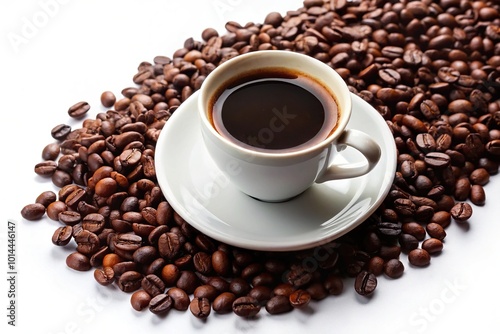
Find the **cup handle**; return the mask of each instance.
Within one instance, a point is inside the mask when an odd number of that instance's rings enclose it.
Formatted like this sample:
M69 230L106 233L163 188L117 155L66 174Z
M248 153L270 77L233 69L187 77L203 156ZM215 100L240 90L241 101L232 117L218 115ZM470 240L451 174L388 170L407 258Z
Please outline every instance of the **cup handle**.
M379 161L381 154L380 146L371 138L366 133L353 129L348 129L341 135L336 144L338 151L341 151L348 146L352 147L359 151L367 160L359 162L342 165L334 165L326 166L324 170L321 171L315 182L317 183L321 183L332 180L340 179L351 178L363 175L371 171ZM329 150L333 150L332 146Z

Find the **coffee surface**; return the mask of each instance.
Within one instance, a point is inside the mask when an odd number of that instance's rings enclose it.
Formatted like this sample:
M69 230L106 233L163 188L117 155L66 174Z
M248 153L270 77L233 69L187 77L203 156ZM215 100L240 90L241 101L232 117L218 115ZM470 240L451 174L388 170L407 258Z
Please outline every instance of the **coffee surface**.
M279 75L268 72L266 77L242 79L223 90L215 102L212 111L212 118L215 129L223 136L241 146L255 150L269 150L292 151L315 145L327 138L337 124L338 108L334 98L322 85L307 77L295 75Z

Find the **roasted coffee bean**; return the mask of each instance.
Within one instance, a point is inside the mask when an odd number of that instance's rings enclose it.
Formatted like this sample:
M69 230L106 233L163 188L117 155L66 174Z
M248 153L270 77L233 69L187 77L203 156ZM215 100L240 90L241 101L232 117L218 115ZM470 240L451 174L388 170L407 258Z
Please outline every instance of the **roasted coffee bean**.
M157 255L157 250L156 248L152 246L147 245L139 248L133 252L132 257L135 262L141 264L149 264L157 258L158 254Z
M99 248L100 244L100 240L96 234L83 229L78 232L74 231L74 238L77 244L77 251L85 255L90 256L96 252Z
M96 269L94 272L94 277L97 282L101 285L106 286L112 284L114 281L114 272L112 268L110 267L104 267L101 269Z
M81 214L76 211L72 211L67 210L60 212L58 215L58 220L62 223L69 226L73 226L80 223L82 219L81 218Z
M190 300L189 296L184 290L174 287L172 287L167 291L167 295L171 297L173 302L173 306L175 310L183 311L187 310L190 304Z
M136 271L125 271L120 277L117 282L117 284L120 289L121 290L125 292L132 292L140 288L141 287L141 283L143 279L143 275L140 273Z
M248 318L256 316L259 312L261 308L260 304L259 304L258 300L252 297L244 296L246 297L240 297L235 300L232 305L232 309L235 314L239 316Z
M303 308L310 304L311 298L311 297L310 293L304 290L300 289L293 292L289 295L289 301L290 305L294 308ZM331 293L329 290L330 294L334 295L336 293Z
M365 271L361 271L356 277L354 285L355 291L359 294L363 296L366 296L372 294L376 288L377 284L377 280L376 276L372 273Z
M51 135L54 139L59 140L61 141L65 139L71 131L71 126L64 124L60 124L51 129Z
M66 259L66 263L69 268L79 271L87 271L91 269L90 261L88 257L78 252L74 252L70 254L69 254Z
M378 256L373 256L369 261L367 265L367 271L371 272L372 273L376 276L378 276L382 274L384 268L384 264L385 262L383 258Z
M126 234L120 234L117 239L115 247L120 250L124 251L125 252L133 252L140 248L142 244L142 239L141 237L134 234L124 233Z
M57 163L54 161L48 160L50 161L47 161L41 162L35 165L34 170L35 173L41 176L47 177L51 177L55 172L57 169Z
M209 300L211 302L217 297L218 293L217 289L211 285L206 284L198 286L194 291L193 294L194 297L199 298L205 298Z
M484 205L486 200L486 195L484 189L481 185L475 184L471 186L470 195L470 199L473 204L480 206Z
M443 243L441 240L434 238L430 238L423 241L422 245L422 249L426 251L430 254L433 254L441 252L443 248Z
M86 102L82 101L75 104L68 109L68 115L71 117L76 118L80 118L84 116L89 110L90 109L90 105Z
M109 108L113 106L116 101L116 98L114 94L110 91L105 91L101 94L100 99L100 100L103 106L107 108Z
M184 290L187 294L192 294L198 285L199 284L199 280L195 273L194 273L190 271L181 271L177 281L176 284L177 287Z
M150 302L152 298L151 297L146 291L142 290L137 290L131 295L131 299L130 300L132 308L137 311L141 311L149 306Z
M265 306L266 311L270 314L280 314L288 312L290 312L293 308L289 300L289 296L279 295L275 295L277 296L273 296L270 300L268 300Z
M426 230L430 237L435 238L442 241L446 237L446 233L443 227L439 224L432 222L426 225Z
M230 262L228 254L226 252L219 250L217 250L212 254L211 263L213 269L217 274L221 276L225 276L229 274L230 268Z
M157 314L163 314L167 312L172 308L173 302L172 298L169 295L165 294L159 294L151 299L149 303L149 309L152 313Z
M216 297L213 302L212 305L214 312L221 314L228 313L232 311L232 307L233 303L236 299L236 297L233 293L229 292L223 292Z
M385 263L384 266L384 272L388 277L393 278L397 278L401 277L404 271L404 266L402 262L397 259L391 259Z
M462 222L468 220L472 215L473 210L471 206L467 203L461 202L452 207L450 211L452 218L459 222Z
M153 297L164 292L166 287L163 281L157 276L153 274L150 274L142 278L140 285L141 284L142 289L146 291L149 295Z
M52 191L44 191L36 198L35 203L37 203L41 204L45 207L46 207L53 202L55 202L57 199L57 195Z
M306 291L310 294L312 299L315 300L321 300L327 297L328 296L328 292L324 286L321 282L315 282L306 287Z
M45 213L46 209L44 205L40 203L32 203L34 204L29 204L23 207L21 211L21 215L24 219L32 221L41 219Z
M442 169L450 165L450 158L447 154L439 152L430 152L425 155L424 161L430 166L434 168L441 169Z
M158 248L159 254L163 257L167 259L172 259L177 256L181 249L181 242L177 233L168 232L161 235L158 239Z
M57 228L52 237L52 240L53 244L60 246L64 246L68 244L70 242L73 235L73 230L71 226L65 226Z
M47 160L56 160L60 153L60 145L57 143L52 143L47 145L46 145L42 151L42 159Z
M417 238L413 235L405 233L403 233L399 236L398 240L400 244L403 251L408 252L414 249L418 248L419 242Z
M418 248L409 252L408 257L409 262L413 265L419 267L423 267L429 265L430 261L430 257L429 253L425 250L420 248Z
M198 298L194 297L190 304L189 308L192 314L197 318L204 319L208 317L211 311L211 306L210 301L206 298Z

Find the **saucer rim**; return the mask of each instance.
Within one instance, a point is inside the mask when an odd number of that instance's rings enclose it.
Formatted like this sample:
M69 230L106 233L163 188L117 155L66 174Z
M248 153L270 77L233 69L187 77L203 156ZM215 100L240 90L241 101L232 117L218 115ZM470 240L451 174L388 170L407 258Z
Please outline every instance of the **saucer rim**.
M168 187L169 183L166 173L159 175L157 172L157 181L166 199L172 207L175 212L194 228L208 236L214 239L232 246L261 251L293 251L302 250L326 244L348 233L365 221L374 212L378 209L389 192L392 185L397 166L397 150L391 133L388 127L386 131L382 131L382 136L384 145L381 150L387 155L386 170L381 176L387 181L381 183L381 190L366 211L356 218L349 224L336 229L327 235L319 234L317 240L311 240L301 243L296 241L273 244L269 241L265 241L239 237L235 234L229 234L219 230L211 228L206 223L199 223L197 218L190 214L178 199L178 196ZM171 120L176 118L176 114L181 114L185 108L181 108L190 104L197 105L195 100L198 98L199 92L194 92L174 113L163 129L158 139L155 154L155 167L158 172L164 164L164 157L157 158L156 153L163 151L165 142L164 138L168 136L169 128L169 124L176 123ZM376 111L373 107L361 98L351 92L352 99ZM381 121L385 122L382 116L377 114ZM387 150L388 146L392 146L392 150ZM353 102L353 107L358 103ZM392 165L388 160L393 160ZM347 129L350 128L348 123ZM224 221L217 217L222 222ZM390 136L390 143L388 140Z

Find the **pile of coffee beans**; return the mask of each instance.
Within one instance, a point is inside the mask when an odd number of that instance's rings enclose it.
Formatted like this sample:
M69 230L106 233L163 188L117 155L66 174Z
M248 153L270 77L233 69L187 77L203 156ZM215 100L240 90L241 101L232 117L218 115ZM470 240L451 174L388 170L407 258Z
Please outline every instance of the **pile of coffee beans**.
M137 310L147 309L158 315L173 309L190 310L196 318L206 318L212 312L252 317L264 308L271 314L284 313L343 291L345 282L354 282L354 290L364 297L373 294L380 275L398 279L405 270L401 257L406 255L411 266L424 267L429 265L433 255L442 251L447 227L452 223L461 224L471 217L474 205L484 205L486 198L483 187L500 168L500 4L496 1L440 0L436 1L326 0L305 0L302 8L284 13L269 13L262 24L229 22L223 35L210 28L203 30L200 41L190 38L171 57L161 56L140 64L133 78L134 85L123 90L119 99L111 92L103 92L101 102L109 110L83 122L81 128L73 129L62 123L50 131L55 141L42 150L43 161L35 166L35 173L51 179L60 189L57 194L49 190L21 210L26 220L36 220L45 215L61 223L51 239L55 245L75 244L76 248L66 259L68 267L81 271L94 270L95 281L103 285L114 284L131 295L131 306ZM390 192L377 212L355 230L332 242L309 250L284 253L246 250L216 241L192 228L169 205L158 186L154 167L155 145L161 130L178 106L197 90L210 72L224 61L247 52L272 49L288 50L303 53L327 63L339 72L353 92L371 104L384 118L393 134L398 153L397 171ZM85 102L78 102L67 111L71 117L83 117L91 107Z

